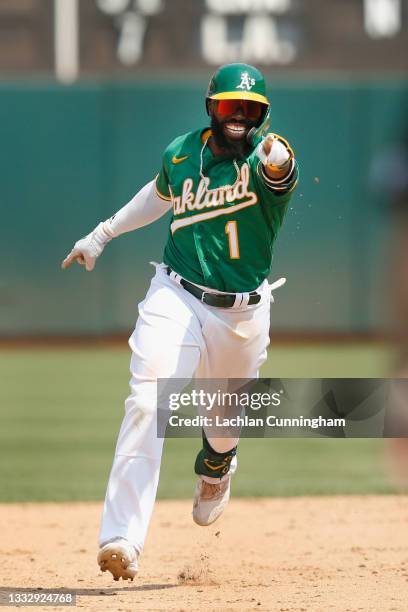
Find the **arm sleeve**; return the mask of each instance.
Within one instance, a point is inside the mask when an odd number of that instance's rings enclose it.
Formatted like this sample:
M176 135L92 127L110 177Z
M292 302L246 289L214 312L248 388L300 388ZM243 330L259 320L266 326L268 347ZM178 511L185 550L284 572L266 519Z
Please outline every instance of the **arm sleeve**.
M109 219L103 223L103 228L110 238L114 238L124 233L129 232L149 224L163 216L171 207L171 198L164 198L157 192L156 181L155 179L144 186L131 200Z

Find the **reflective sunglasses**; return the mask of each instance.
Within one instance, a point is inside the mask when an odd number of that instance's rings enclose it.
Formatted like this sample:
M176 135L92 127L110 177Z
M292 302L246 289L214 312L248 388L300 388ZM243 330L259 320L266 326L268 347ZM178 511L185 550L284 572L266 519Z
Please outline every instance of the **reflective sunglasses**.
M250 100L234 99L227 99L223 100L216 100L216 107L218 115L225 117L235 114L240 108L245 117L250 120L256 120L260 118L266 107L265 105L260 102Z

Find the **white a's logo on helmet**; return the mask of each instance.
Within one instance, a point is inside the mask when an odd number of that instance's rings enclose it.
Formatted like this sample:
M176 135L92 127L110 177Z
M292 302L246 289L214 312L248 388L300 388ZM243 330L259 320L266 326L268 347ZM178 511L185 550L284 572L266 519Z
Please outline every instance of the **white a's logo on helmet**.
M255 79L250 77L248 73L249 72L242 72L241 75L241 81L239 85L238 84L237 89L240 89L250 91L255 84Z

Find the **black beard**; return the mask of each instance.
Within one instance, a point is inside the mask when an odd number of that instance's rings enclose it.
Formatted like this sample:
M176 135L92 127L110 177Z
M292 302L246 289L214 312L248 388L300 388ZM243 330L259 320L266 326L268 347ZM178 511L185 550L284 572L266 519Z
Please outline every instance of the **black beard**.
M244 160L251 151L251 147L247 141L246 135L241 140L233 141L228 140L223 131L223 123L217 120L214 114L211 119L211 125L212 135L217 146L222 150L222 154L225 158L230 159ZM251 128L253 124L249 122L245 122L245 125Z

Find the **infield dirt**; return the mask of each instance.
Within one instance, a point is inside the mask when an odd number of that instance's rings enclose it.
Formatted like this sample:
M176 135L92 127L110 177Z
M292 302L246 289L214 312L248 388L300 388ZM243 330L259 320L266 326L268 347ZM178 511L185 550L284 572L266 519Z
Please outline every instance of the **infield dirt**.
M210 528L195 527L191 518L191 501L162 501L157 503L139 574L133 583L114 582L108 573L102 574L95 563L96 545L101 505L93 503L39 504L5 504L0 506L1 537L0 542L0 597L5 598L11 590L68 589L77 593L77 607L94 611L113 610L120 612L139 610L215 610L225 612L231 610L264 610L280 612L391 612L408 610L408 496L344 497L232 500L223 517ZM57 609L51 606L34 609L43 610Z

